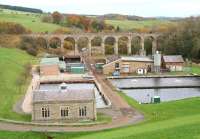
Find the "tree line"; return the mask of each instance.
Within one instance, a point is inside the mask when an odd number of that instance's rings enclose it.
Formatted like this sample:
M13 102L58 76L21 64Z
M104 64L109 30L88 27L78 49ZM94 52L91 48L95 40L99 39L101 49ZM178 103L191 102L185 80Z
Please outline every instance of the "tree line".
M18 6L4 5L0 4L0 8L5 9L14 10L26 12L35 13L43 13L43 11L39 9L31 8L24 7Z
M85 16L77 15L73 14L69 15L62 14L56 11L51 14L47 14L43 16L41 20L44 22L57 24L61 25L65 27L73 27L78 28L86 32L94 32L111 31L115 31L118 29L116 28L115 30L115 27L111 25L106 24L104 20L100 20L95 18L90 18Z
M167 32L163 33L163 35L159 40L159 50L166 54L178 54L183 55L183 57L190 59L194 61L199 61L200 63L200 17L192 17L184 19L175 26L168 28Z

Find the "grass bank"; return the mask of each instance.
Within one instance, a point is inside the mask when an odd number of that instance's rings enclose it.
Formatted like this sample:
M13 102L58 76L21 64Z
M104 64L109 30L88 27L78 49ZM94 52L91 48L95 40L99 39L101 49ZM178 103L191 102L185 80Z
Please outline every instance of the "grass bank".
M28 55L27 53L17 49L0 48L0 80L1 78L0 87L0 112L0 116L1 118L19 120L23 120L27 121L30 120L30 116L22 115L16 114L18 113L13 112L13 106L19 99L23 97L27 88L28 82L25 84L21 86L21 84L19 87L18 83L20 79L21 74L25 69L24 65L34 59L34 58Z
M22 25L28 29L34 32L52 32L59 28L61 28L61 26L54 24L49 23L45 23L41 21L41 16L43 15L39 14L27 13L21 12L17 12L9 10L2 10L4 11L0 12L0 21L11 22L13 22L18 23Z
M28 139L34 138L35 139L44 139L48 137L46 136L50 136L56 139L99 139L97 138L115 139L159 139L163 138L168 139L175 139L179 138L184 139L196 139L200 137L200 98L196 98L188 99L177 101L158 104L140 105L130 98L124 94L120 93L121 96L133 107L139 110L144 113L146 120L139 124L122 128L112 129L103 131L95 132L89 132L67 133L47 133L25 132L7 132L0 131L0 137L3 138L3 137L8 138L17 139L21 137Z
M192 73L195 74L196 74L200 75L200 65L193 65L192 68Z

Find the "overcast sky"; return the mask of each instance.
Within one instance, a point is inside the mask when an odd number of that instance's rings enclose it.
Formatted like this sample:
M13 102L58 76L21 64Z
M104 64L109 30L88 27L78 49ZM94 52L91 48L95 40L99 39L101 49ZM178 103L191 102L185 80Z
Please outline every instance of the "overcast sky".
M145 17L160 16L180 17L193 16L200 15L200 0L0 0L0 4L6 4L10 5L23 6L41 9L46 12L58 11L64 13L86 14L98 14L96 15L111 13L127 14L132 15L147 16Z

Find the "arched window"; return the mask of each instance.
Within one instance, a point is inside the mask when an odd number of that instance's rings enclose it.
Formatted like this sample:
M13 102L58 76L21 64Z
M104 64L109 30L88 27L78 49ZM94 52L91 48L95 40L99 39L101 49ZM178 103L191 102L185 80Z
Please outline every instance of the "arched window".
M79 116L82 117L86 116L87 114L87 107L85 105L84 107L80 107L79 110Z
M69 107L61 107L61 117L68 117L69 115Z
M50 117L50 112L48 107L43 107L42 110L42 117L45 118Z

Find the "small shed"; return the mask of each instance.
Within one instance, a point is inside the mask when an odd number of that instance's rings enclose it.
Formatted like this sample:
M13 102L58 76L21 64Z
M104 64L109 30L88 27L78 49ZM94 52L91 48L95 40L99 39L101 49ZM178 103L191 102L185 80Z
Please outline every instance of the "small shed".
M85 65L81 63L67 63L66 66L66 71L69 72L76 74L83 74L85 71Z
M78 74L84 74L85 70L86 69L82 66L78 66L80 67L71 67L71 73Z
M162 57L163 61L163 64L164 68L169 69L171 71L183 71L184 63L183 57L180 55L166 55Z
M95 66L96 69L103 69L103 65L106 65L103 63L96 63Z
M156 96L152 97L152 103L160 103L161 101L160 96Z

